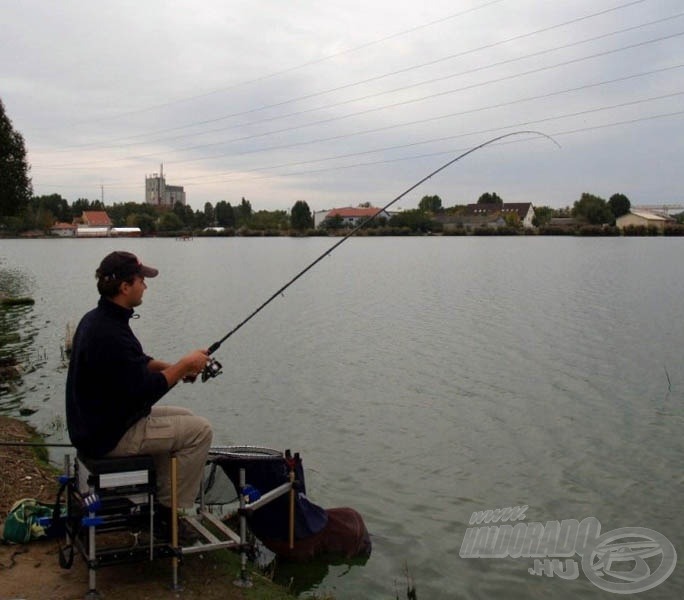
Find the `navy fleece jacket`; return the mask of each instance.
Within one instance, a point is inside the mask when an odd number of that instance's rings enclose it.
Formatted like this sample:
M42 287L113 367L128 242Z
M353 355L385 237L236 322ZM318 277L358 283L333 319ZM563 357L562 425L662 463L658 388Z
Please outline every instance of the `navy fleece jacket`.
M141 344L130 329L129 321L133 314L133 309L127 309L101 297L97 306L83 317L74 335L66 385L66 412L68 429L71 441L77 449L92 457L101 457L113 449L127 430L140 419L149 415L151 408L169 389L166 379L161 372L152 373L147 367L151 358L144 353Z

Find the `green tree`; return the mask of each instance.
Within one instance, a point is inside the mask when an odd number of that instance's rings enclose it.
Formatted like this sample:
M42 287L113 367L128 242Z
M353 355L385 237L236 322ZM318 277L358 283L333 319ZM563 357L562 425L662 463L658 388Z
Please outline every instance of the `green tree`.
M426 194L420 201L418 207L419 210L424 213L436 213L442 211L442 202L441 198L437 195L430 196Z
M173 211L178 217L185 227L193 228L194 223L194 212L190 206L185 205L178 201L174 204Z
M79 198L72 204L71 209L74 217L80 217L84 211L100 211L105 210L105 207L100 200L96 200L92 202L85 198Z
M467 207L467 205L454 205L449 207L445 207L443 210L445 214L452 215L460 214L466 211Z
M213 225L213 221L211 222L207 220L206 214L204 211L196 210L194 214L194 226L199 229L202 229L208 226Z
M115 203L112 207L107 207L106 211L112 222L115 227L125 226L128 214L128 212L123 204Z
M183 221L187 227L192 228L195 226L195 212L190 205L184 205L184 212Z
M533 218L532 223L535 227L541 227L549 223L551 219L556 215L556 211L552 208L547 206L542 206L538 207L534 207L534 211L535 215Z
M286 211L282 210L270 211L263 210L253 213L249 222L249 228L256 230L276 230L287 229L289 226L289 220Z
M508 212L504 214L504 220L507 226L516 229L521 227L522 225L520 218L517 212Z
M160 218L158 227L159 231L178 231L184 229L184 224L180 217L176 213L167 211L162 214Z
M299 231L303 231L313 227L313 217L308 204L304 201L296 201L291 210L290 220L292 228Z
M241 204L237 207L236 212L237 212L236 219L238 226L249 226L252 213L252 207L250 202L243 197L241 200Z
M149 214L140 212L142 213L131 213L127 219L127 226L139 227L143 235L148 235L156 231L156 218Z
M19 132L14 130L11 120L6 116L4 104L0 98L0 216L15 216L21 214L28 205L32 195L32 184L29 174L30 168L26 159L26 151L23 137Z
M488 192L481 195L477 201L477 204L503 204L503 200L495 193L490 193Z
M586 220L590 224L599 225L613 223L615 219L613 213L607 203L603 198L587 193L583 193L580 199L573 204L572 214L574 217Z
M37 228L47 232L54 224L56 220L53 213L50 209L43 208L39 208L36 214L35 220L35 224Z
M613 214L615 218L628 214L631 208L631 203L627 196L620 193L616 193L611 196L608 202L609 207Z
M205 222L206 226L212 226L215 221L215 213L213 205L209 202L205 202L204 208Z
M74 217L80 217L84 211L90 210L90 201L84 198L80 198L72 203L71 207L72 213Z
M389 222L389 225L395 227L407 227L413 231L417 231L426 232L431 230L432 226L430 218L419 209L402 211L392 216Z
M323 229L337 230L342 228L344 223L343 222L344 220L342 216L338 214L331 217L327 217L323 222L321 226Z
M215 209L215 220L217 225L221 227L235 227L236 221L235 211L231 204L222 200L217 203Z
M36 204L38 209L46 210L51 212L55 220L62 222L72 222L72 212L67 200L60 195L55 193L56 194L46 195L32 198L32 202Z

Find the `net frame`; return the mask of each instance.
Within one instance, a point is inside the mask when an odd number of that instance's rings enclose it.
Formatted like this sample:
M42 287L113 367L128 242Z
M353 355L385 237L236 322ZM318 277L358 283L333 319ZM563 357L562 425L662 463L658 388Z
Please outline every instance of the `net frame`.
M209 451L209 457L215 456L219 456L225 459L242 461L249 460L257 461L280 460L284 458L283 452L270 448L259 446L242 445L238 446L223 446L211 447Z

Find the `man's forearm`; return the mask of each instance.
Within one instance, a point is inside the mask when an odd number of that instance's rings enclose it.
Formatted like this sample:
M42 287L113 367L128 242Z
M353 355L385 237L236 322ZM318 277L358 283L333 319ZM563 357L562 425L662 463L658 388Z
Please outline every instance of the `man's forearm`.
M175 364L164 363L161 361L151 361L150 369L155 368L159 365L164 365L160 372L164 375L167 381L169 388L173 387L179 381L185 378L193 378L200 374L206 364L208 355L206 350L196 350L187 355L182 358Z
M153 359L148 362L148 370L152 372L160 372L166 369L171 366L171 364L160 360Z

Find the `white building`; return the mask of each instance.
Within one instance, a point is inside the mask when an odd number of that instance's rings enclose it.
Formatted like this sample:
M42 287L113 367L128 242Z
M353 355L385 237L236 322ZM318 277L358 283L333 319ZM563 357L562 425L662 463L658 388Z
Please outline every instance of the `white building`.
M140 237L142 233L140 227L112 227L109 234L113 237Z
M377 220L389 221L390 215L385 211L379 208L373 207L345 207L341 208L337 208L327 211L319 211L314 213L314 226L319 227L328 219L338 218L342 227L354 227L364 221L373 217Z
M109 237L111 227L98 227L83 225L77 225L76 237L87 237L91 238L98 237Z
M639 210L632 209L628 214L620 216L616 220L616 226L621 229L630 226L654 226L662 230L668 222L673 220L650 212Z

